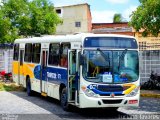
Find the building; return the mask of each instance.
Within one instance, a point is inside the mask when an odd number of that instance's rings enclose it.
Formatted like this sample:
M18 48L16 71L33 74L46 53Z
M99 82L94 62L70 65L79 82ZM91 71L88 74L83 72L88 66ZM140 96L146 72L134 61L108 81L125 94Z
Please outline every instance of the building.
M132 26L131 28L128 24L128 22L124 22L120 23L93 23L92 26L92 32L98 34L118 34L127 35L134 36L134 32L132 30Z
M92 25L91 21L92 19L90 10L90 6L86 3L82 4L80 4L67 6L55 7L55 9L58 15L62 18L63 22L63 23L57 26L56 30L56 34L70 34L82 32L84 33L89 32L91 32Z

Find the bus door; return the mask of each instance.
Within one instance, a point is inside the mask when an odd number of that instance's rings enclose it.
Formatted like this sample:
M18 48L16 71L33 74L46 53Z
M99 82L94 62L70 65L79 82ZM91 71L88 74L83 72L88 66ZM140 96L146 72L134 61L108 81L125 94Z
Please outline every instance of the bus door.
M79 102L78 98L79 94L78 90L79 92L79 67L78 52L80 51L76 50L68 50L68 82L67 80L68 84L67 88L68 92L68 102L73 103L77 105L78 105Z
M42 55L41 58L42 56L41 61L41 76L40 85L41 93L47 93L47 62L48 54L48 50L44 49L46 50L43 49L42 51Z
M24 81L24 77L23 64L24 54L24 50L22 49L20 49L20 57L19 61L18 74L18 84L24 85L25 84Z

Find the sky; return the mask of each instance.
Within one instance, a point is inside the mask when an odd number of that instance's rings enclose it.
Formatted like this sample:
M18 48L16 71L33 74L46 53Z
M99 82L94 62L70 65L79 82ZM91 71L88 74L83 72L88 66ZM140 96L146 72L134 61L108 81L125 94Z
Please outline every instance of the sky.
M54 5L55 7L60 6L71 5L83 3L88 3L90 6L92 17L92 23L112 23L113 21L113 17L115 13L120 13L123 17L124 20L128 21L130 20L129 16L131 15L132 11L136 10L136 8L140 5L139 0L50 0Z

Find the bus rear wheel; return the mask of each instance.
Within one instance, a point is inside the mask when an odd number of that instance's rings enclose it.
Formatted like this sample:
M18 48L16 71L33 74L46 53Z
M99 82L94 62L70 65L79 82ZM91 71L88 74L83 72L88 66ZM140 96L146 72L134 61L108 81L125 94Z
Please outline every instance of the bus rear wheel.
M32 96L31 84L30 79L28 76L26 83L26 87L27 93L28 96Z
M67 92L66 88L63 88L61 94L60 99L61 105L63 109L63 110L68 111L69 111L69 105L67 101Z

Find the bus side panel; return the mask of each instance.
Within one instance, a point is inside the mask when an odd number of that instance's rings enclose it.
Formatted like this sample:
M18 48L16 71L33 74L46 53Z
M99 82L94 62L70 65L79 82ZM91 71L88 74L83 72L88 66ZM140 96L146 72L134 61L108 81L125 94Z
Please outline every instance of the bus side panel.
M32 90L40 93L40 79L36 79L34 74L34 70L36 66L36 64L30 63L24 63L23 68L23 73L24 71L25 80L24 78L25 82L24 83L26 83L26 75L27 76L29 76L30 77L31 87ZM39 73L40 75L40 71L36 71ZM23 86L25 87L26 85L26 84Z
M48 83L48 91L47 92L48 96L52 97L59 100L60 97L59 94L60 96L59 91L59 85L57 84L52 83Z
M12 64L12 71L13 81L17 83L18 83L18 72L19 62L17 61L13 61Z
M48 96L52 97L56 99L59 99L59 90L60 84L65 84L63 85L67 86L67 69L63 68L47 67L46 71L42 71L42 73L44 72L46 76L43 76L42 78L42 82L45 84L47 84L47 86L45 90ZM36 67L35 65L34 72L35 79L41 79L41 74L40 76L41 70L41 65L37 65ZM36 84L39 86L41 85Z
M21 85L24 86L24 78L23 69L23 65L19 66L19 80Z

